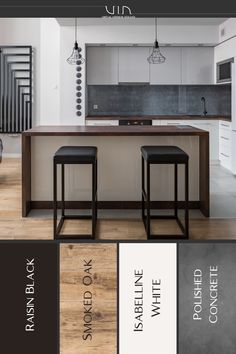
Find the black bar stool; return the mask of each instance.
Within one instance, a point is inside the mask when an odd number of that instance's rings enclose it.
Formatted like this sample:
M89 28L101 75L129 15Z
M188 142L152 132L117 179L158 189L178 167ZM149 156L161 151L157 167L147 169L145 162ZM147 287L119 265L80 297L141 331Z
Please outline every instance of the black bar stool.
M189 176L188 165L189 157L184 151L179 148L175 146L141 146L142 160L142 217L148 239L153 238L173 238L177 236L183 238L188 239L189 235L189 208L188 201L189 187L188 174ZM174 164L174 192L175 196L174 203L174 215L151 215L150 185L150 164ZM177 222L182 232L182 235L155 235L151 234L151 219L175 219ZM185 164L185 219L184 226L178 216L178 164ZM145 175L144 160L146 161L146 165L147 191L145 189Z
M54 209L54 239L63 238L95 238L97 218L97 148L90 146L65 146L57 150L54 156L53 179L53 189L54 199L53 203ZM65 215L65 164L92 164L92 201L91 203L92 215ZM92 219L92 234L84 235L85 234L75 235L77 234L70 235L60 234L64 221L71 219ZM61 165L61 216L62 214L58 225L57 218L58 203L57 200L57 165Z

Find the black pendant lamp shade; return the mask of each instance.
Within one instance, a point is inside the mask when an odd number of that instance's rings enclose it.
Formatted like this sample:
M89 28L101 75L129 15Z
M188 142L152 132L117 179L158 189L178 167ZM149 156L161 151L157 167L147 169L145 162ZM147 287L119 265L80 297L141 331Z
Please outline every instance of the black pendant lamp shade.
M155 40L153 49L151 54L147 59L150 64L160 64L164 63L166 59L164 55L161 53L159 45L157 39L157 20L155 17Z
M71 65L76 65L83 64L85 61L84 57L83 59L81 53L81 49L78 45L77 38L77 18L75 18L75 41L74 46L72 52L70 56L67 60L67 62Z

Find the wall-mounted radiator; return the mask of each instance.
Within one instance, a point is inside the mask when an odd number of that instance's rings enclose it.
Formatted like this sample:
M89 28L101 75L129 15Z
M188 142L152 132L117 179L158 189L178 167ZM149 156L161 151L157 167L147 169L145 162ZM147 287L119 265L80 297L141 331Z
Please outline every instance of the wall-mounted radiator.
M32 46L0 46L0 133L17 134L32 127Z

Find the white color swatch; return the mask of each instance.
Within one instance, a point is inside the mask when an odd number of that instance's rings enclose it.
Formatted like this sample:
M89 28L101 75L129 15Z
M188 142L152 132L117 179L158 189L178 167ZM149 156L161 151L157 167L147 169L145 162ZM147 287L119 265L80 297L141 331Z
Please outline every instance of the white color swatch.
M119 354L155 354L159 353L164 354L176 354L177 350L176 337L177 326L176 325L176 299L177 295L176 290L176 244L168 243L152 243L146 244L142 243L130 244L127 243L119 245L120 249L119 266L119 320L119 337L120 349ZM152 300L156 300L151 296L153 295L152 284L153 281L161 281L160 290L160 304L158 314L152 317L153 311ZM135 311L135 307L141 307L137 310L143 310L143 315L139 316ZM135 278L135 271L143 274L139 282L137 275ZM140 326L139 331L135 331L135 325ZM135 301L142 305L135 306ZM140 298L140 300L135 300L135 298Z

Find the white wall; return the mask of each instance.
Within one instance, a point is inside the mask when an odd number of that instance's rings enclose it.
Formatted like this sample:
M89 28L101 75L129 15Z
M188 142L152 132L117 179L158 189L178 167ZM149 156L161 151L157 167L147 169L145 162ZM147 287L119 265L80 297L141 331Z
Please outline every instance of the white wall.
M0 45L32 45L33 49L33 117L35 125L44 124L60 124L60 104L59 100L60 70L60 27L55 18L0 18ZM21 136L10 136L5 134L0 136L4 144L4 156L15 156L21 152Z
M40 21L40 70L41 75L40 78L40 116L36 117L38 118L37 123L41 125L48 125L46 124L56 125L60 123L60 98L59 94L60 84L60 27L56 19L52 18L41 18Z
M0 18L0 45L32 45L34 52L34 67L35 69L33 74L34 76L34 107L33 114L37 121L40 114L39 110L40 90L39 84L40 72L40 63L39 59L40 45L40 18ZM10 155L15 156L21 152L21 140L20 136L10 136L5 134L0 136L3 141L4 147L4 151L3 151L6 156Z
M82 116L77 118L76 114L75 103L76 97L75 86L76 74L75 67L70 66L66 63L66 59L70 54L72 49L74 38L74 27L64 26L61 29L61 37L60 58L61 62L60 93L61 108L60 111L60 124L66 124L79 125L84 124L85 110L85 64L82 72L83 77L82 102ZM153 26L112 26L80 26L78 29L78 38L79 44L82 48L82 53L85 57L85 48L86 44L106 43L107 44L127 44L138 43L151 45L154 39ZM219 37L218 26L159 26L158 37L160 43L187 44L196 44L200 43L209 44L213 44L218 43Z

